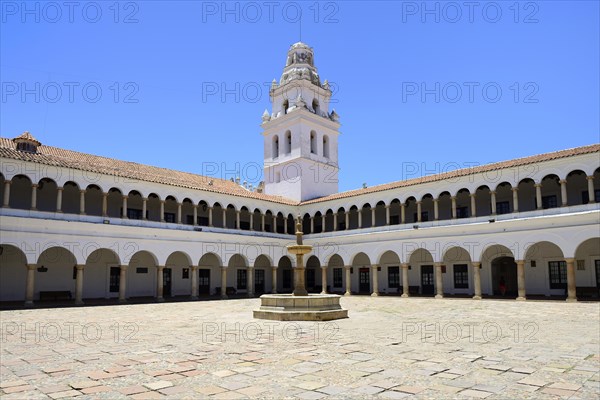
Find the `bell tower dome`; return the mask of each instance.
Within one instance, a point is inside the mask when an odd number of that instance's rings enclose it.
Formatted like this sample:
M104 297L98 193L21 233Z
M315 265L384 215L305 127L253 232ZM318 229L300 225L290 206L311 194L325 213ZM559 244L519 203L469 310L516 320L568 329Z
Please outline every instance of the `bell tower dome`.
M270 92L272 111L265 110L262 117L264 144L264 163L265 193L282 196L298 201L304 201L337 193L338 189L338 153L339 117L334 110L328 110L332 93L327 80L322 84L315 65L313 49L304 43L299 42L292 45L288 51L286 64L279 82L273 80Z

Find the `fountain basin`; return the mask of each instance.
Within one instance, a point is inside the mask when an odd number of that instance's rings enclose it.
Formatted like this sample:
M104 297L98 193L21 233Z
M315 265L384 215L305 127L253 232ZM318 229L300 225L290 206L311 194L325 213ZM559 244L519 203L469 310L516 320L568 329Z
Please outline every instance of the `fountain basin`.
M309 245L291 245L286 247L289 253L296 255L304 255L310 253L312 250L313 246Z
M261 306L258 310L254 310L254 318L281 321L327 321L345 318L348 318L348 310L342 309L340 302L341 296L330 294L312 294L305 296L295 296L291 294L267 294L260 296Z

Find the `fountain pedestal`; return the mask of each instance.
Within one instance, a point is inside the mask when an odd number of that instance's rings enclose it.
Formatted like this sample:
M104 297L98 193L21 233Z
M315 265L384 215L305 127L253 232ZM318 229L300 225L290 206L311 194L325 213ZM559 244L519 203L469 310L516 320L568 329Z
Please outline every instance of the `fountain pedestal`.
M341 296L330 294L308 294L305 285L305 269L303 259L304 255L312 252L312 246L302 244L302 233L300 216L298 218L296 235L298 244L287 246L288 252L295 255L297 263L294 269L294 290L292 294L267 294L260 296L261 302L261 307L253 312L253 318L283 321L327 321L344 318L348 318L348 311L342 308L340 304Z

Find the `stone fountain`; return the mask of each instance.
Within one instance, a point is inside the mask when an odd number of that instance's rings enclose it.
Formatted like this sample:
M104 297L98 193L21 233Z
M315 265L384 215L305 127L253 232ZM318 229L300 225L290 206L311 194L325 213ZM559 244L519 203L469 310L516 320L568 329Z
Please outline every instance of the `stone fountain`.
M261 307L253 312L253 318L284 321L328 321L348 317L348 311L342 308L340 304L341 296L330 294L308 294L305 285L305 275L304 256L312 251L312 246L303 244L302 238L303 234L301 220L298 215L296 227L296 244L287 246L288 252L296 256L296 266L294 270L294 290L292 294L267 294L260 296Z

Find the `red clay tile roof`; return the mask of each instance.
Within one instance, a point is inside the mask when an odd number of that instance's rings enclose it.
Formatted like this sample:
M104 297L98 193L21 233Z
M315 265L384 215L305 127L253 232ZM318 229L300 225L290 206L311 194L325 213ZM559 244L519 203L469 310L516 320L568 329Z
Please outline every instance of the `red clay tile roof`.
M600 153L600 143L591 145L542 154L515 159L511 160L451 171L444 173L388 183L362 189L357 189L339 193L304 202L301 204L310 204L355 196L410 186L423 183L439 181L464 176L485 172L514 167L573 156L592 153Z
M445 173L389 183L366 188L347 191L299 203L283 197L248 191L236 183L231 181L157 167L99 156L43 145L38 146L37 153L17 151L15 143L10 139L0 137L0 157L20 160L55 166L70 168L105 174L137 179L145 181L200 190L268 201L289 205L302 205L344 198L410 186L423 183L439 181L463 176L557 159L579 155L600 152L600 144L591 145L553 152L469 168L456 170Z
M37 153L32 153L16 150L16 144L10 139L0 137L0 157L20 160L54 166L69 168L116 176L131 178L151 182L238 196L263 200L289 205L294 205L298 203L286 198L249 191L232 181L162 168L77 152L45 145L40 145L37 149Z

